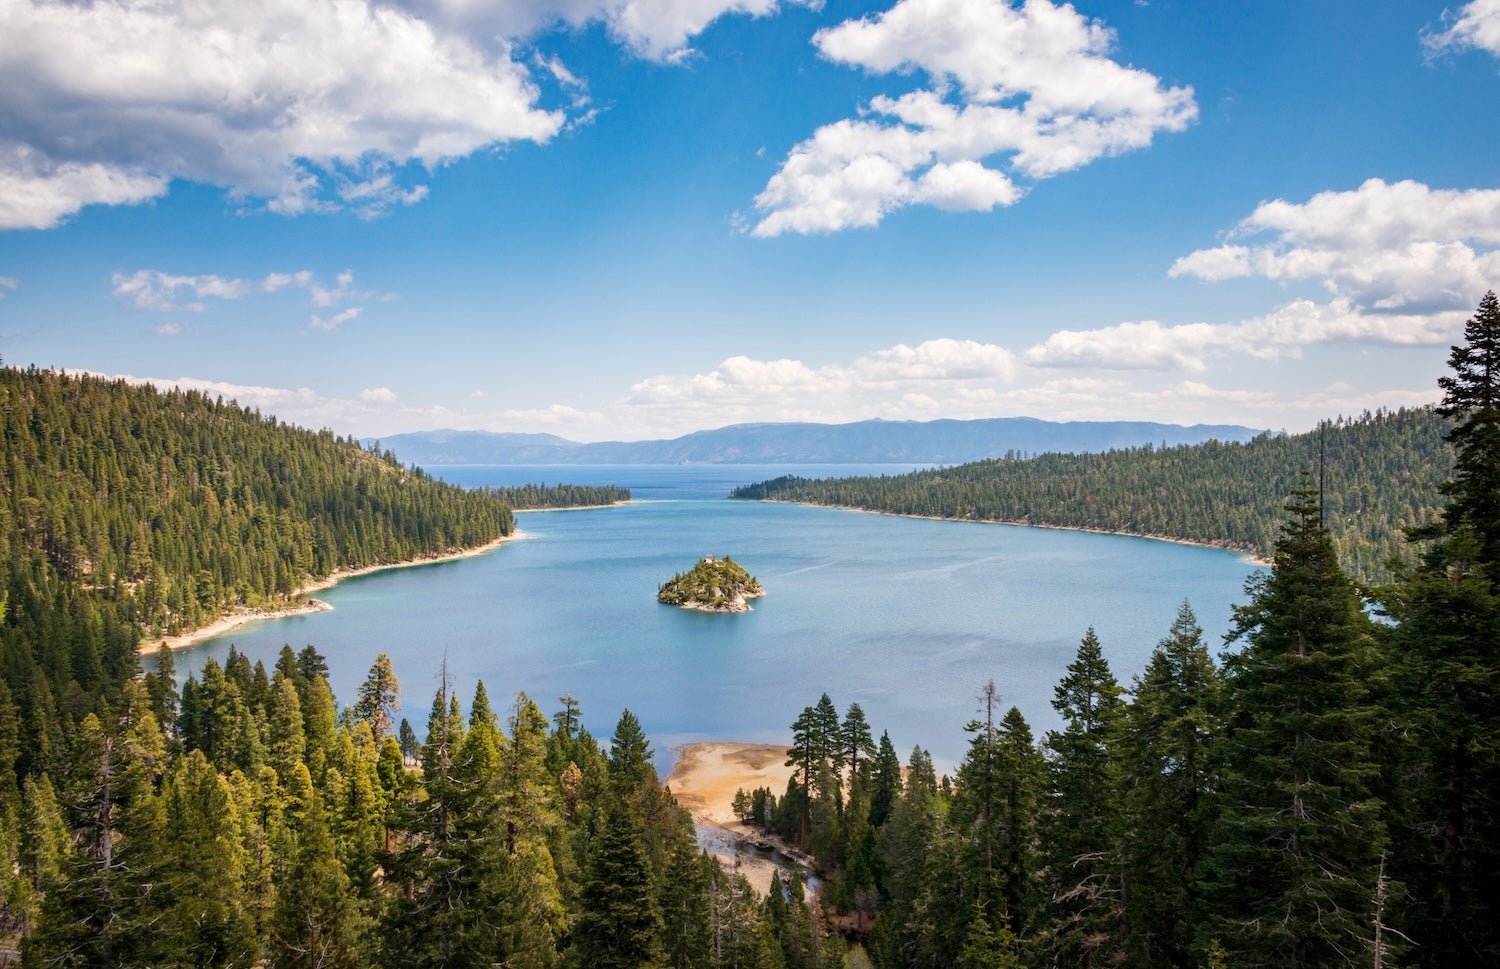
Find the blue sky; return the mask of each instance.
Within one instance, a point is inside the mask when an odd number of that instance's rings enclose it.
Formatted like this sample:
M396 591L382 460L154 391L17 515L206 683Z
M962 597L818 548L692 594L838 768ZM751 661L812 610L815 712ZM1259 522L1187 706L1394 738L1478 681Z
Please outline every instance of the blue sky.
M1078 2L971 0L102 0L81 4L0 0L0 354L8 365L55 367L207 389L299 424L363 436L445 427L554 433L577 440L658 438L743 421L1036 417L1228 422L1297 430L1327 416L1434 401L1449 349L1485 291L1500 284L1500 3Z

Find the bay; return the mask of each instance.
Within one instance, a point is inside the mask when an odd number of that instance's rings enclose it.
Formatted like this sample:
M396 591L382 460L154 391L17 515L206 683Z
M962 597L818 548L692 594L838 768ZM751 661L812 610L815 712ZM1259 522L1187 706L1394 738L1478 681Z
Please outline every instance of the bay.
M605 740L625 707L640 717L665 768L670 745L693 740L785 741L797 714L827 691L841 712L857 700L877 732L887 729L902 756L919 743L943 766L959 763L983 683L993 678L1006 706L1017 705L1039 736L1060 723L1050 705L1054 687L1088 627L1095 627L1116 676L1127 686L1168 630L1184 598L1190 600L1214 652L1254 565L1243 555L1146 539L1021 526L911 519L805 506L723 500L731 486L788 473L816 476L904 472L908 467L623 466L546 468L469 466L432 469L440 476L465 486L522 484L531 481L622 484L637 500L613 508L518 513L522 538L484 556L358 576L318 595L334 609L246 626L178 654L179 675L199 669L210 655L222 663L231 646L270 667L282 645L314 644L327 658L339 703L350 703L377 651L390 655L402 686L402 712L421 736L442 669L465 704L482 678L497 709L523 690L550 714L565 693L578 698L588 728ZM732 556L758 578L769 593L746 615L710 615L659 605L657 585L707 554Z

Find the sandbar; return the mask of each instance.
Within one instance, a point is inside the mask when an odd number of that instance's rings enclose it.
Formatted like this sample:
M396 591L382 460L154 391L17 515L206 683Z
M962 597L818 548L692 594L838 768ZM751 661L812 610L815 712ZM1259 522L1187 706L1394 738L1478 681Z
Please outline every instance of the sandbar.
M739 820L732 808L734 793L741 788L748 793L765 786L779 799L784 794L793 769L785 765L789 745L724 742L698 742L673 747L680 757L665 782L678 802L691 813L705 849L727 867L736 867L759 892L766 895L778 867L770 861L754 855L735 852L734 847L737 839L761 840L761 834Z
M288 604L282 607L262 608L241 607L230 611L211 623L180 634L160 637L143 636L137 650L143 654L155 653L164 643L171 650L183 649L254 622L332 610L332 606L321 600L311 597L312 593L326 590L346 579L392 569L436 564L483 555L511 541L527 538L526 533L516 530L510 534L473 548L356 569L338 570L324 578L300 587L291 594Z

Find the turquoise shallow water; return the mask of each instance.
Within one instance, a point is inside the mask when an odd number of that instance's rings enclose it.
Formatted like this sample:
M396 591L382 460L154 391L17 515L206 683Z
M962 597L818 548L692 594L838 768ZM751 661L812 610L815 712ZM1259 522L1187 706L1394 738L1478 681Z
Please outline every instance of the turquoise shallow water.
M1253 566L1241 555L1150 540L1013 526L906 519L821 508L722 501L729 486L782 472L773 468L443 468L443 475L466 484L512 484L529 480L614 481L649 499L616 508L519 514L526 538L474 559L382 572L346 581L320 595L334 610L256 624L178 654L180 674L227 654L230 644L270 666L282 644L315 644L328 658L339 702L349 703L377 651L391 656L402 686L402 712L421 734L443 660L463 700L481 677L497 707L523 689L551 713L564 692L578 697L589 729L606 738L624 707L638 714L661 756L673 744L695 739L783 741L797 713L826 690L841 710L859 701L877 732L886 728L903 755L919 743L947 765L960 761L981 686L993 677L1006 705L1017 704L1038 734L1058 724L1050 705L1054 686L1088 626L1096 628L1116 675L1127 685L1172 623L1181 600L1190 599L1214 649ZM659 605L654 598L658 584L706 554L731 555L759 578L769 594L747 615L707 615Z

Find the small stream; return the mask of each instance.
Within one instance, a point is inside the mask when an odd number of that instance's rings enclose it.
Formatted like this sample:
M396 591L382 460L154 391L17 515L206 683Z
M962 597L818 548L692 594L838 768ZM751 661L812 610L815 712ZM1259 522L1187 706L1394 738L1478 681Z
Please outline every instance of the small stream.
M699 845L705 851L715 856L756 858L770 862L786 876L795 871L800 873L808 892L815 895L821 891L822 881L811 869L778 848L769 844L763 847L722 828L711 826L695 825Z

